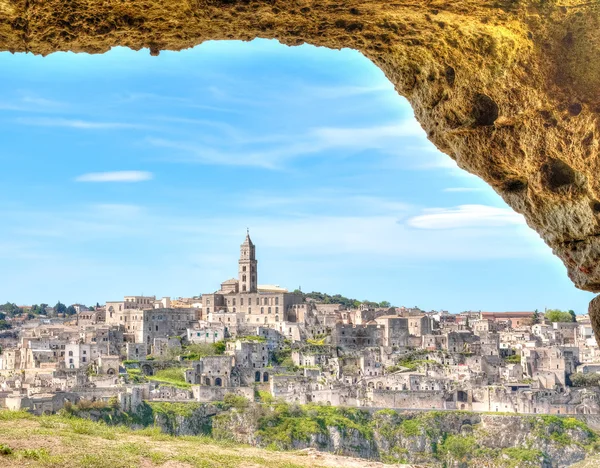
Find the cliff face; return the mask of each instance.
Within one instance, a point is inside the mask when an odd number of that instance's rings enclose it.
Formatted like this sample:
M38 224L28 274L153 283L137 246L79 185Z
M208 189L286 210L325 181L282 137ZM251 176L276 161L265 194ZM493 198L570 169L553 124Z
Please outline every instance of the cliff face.
M399 412L392 410L382 410L374 413L354 408L341 408L312 405L296 406L279 403L270 405L253 404L241 399L229 405L215 405L194 403L158 403L142 404L135 413L129 414L113 409L78 411L75 415L97 421L102 420L110 424L125 424L133 428L153 426L170 435L209 435L218 440L228 440L253 446L279 450L293 450L312 449L346 456L393 463L421 464L428 466L554 468L569 466L600 451L600 438L584 423L572 417L542 416L526 416L461 412Z
M414 0L406 3L381 0L139 0L124 2L120 0L40 1L0 0L0 50L46 54L58 51L104 53L114 46L149 49L151 54L192 47L207 40L251 40L258 37L278 40L287 45L311 44L336 49L346 47L360 51L382 69L399 92L409 100L430 140L464 169L484 179L536 230L565 264L570 278L580 288L600 293L600 91L600 3L590 0ZM600 330L600 306L591 308L598 337Z
M597 437L586 425L572 418L493 415L483 415L461 412L428 412L402 413L386 410L371 414L355 410L306 408L297 414L282 414L281 409L273 408L267 410L253 407L220 414L213 419L213 437L225 438L257 446L285 449L301 449L309 447L354 457L380 460L385 462L425 464L429 466L488 466L557 467L568 466L584 459L595 450Z

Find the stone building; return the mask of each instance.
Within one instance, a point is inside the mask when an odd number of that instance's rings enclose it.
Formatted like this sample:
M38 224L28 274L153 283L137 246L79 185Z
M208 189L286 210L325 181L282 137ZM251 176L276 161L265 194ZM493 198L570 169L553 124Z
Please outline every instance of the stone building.
M221 289L215 293L202 295L202 309L204 314L210 316L209 321L216 321L215 318L221 318L220 322L230 324L240 324L242 319L247 325L254 326L269 324L276 325L296 317L296 312L290 314L294 305L302 302L302 296L284 291L279 288L270 288L262 290L258 288L257 279L258 272L255 247L248 233L240 248L240 257L238 263L238 278L225 281L221 285ZM237 314L218 317L220 313L231 314Z
M331 340L333 345L343 347L358 348L376 346L381 346L384 340L385 327L376 323L372 323L365 325L355 325L338 323L332 331Z
M384 329L382 345L390 347L404 347L408 346L409 326L409 322L413 318L405 318L392 315L385 315L375 319L375 323L382 325Z
M200 319L200 309L193 308L187 309L179 308L175 309L163 308L154 308L154 304L148 300L148 304L135 303L126 301L122 304L126 306L116 311L113 306L113 312L107 312L106 325L119 325L123 327L124 333L124 341L135 343L145 343L151 346L153 338L160 338L183 334ZM138 307L147 307L142 309L130 307L133 303Z

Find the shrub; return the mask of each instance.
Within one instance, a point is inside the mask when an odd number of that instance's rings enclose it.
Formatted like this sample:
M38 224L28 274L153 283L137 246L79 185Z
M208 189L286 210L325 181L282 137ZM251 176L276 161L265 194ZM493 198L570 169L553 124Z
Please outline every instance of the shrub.
M0 444L0 455L9 455L13 453L12 449L7 445L3 444Z
M242 410L248 407L250 402L246 398L242 396L237 395L233 393L229 393L225 395L223 401L225 409L234 408L238 410Z
M465 437L458 435L449 435L439 448L439 452L447 457L460 462L465 461L472 455L477 447L477 445L475 438L471 436Z

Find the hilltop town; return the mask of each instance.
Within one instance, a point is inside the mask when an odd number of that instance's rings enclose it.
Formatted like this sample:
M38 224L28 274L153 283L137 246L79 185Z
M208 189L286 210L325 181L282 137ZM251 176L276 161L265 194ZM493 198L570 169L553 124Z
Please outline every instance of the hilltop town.
M144 401L175 402L218 402L231 393L253 401L266 396L292 403L319 403L324 405L421 410L461 410L529 414L600 414L600 352L587 316L551 311L493 312L469 311L458 314L392 306L387 303L357 303L338 296L292 292L275 285L259 286L256 249L248 233L241 246L237 278L222 281L219 291L192 298L129 296L90 308L79 304L53 307L4 305L0 318L0 408L27 410L35 414L55 413L66 405L82 401L116 401L123 410L131 410Z

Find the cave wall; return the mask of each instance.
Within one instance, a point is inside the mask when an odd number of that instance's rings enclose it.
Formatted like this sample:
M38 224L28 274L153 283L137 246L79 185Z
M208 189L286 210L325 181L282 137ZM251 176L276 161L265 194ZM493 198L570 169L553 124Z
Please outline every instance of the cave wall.
M565 264L570 278L578 288L600 293L600 160L598 153L600 134L600 3L596 1L550 0L69 0L0 0L0 50L46 54L58 51L102 53L117 45L137 49L148 48L153 56L164 50L183 50L209 40L251 40L258 37L274 39L291 46L306 43L336 49L344 47L358 50L382 69L400 94L408 99L430 140L464 169L484 179L534 228ZM597 337L600 333L600 306L591 307Z

